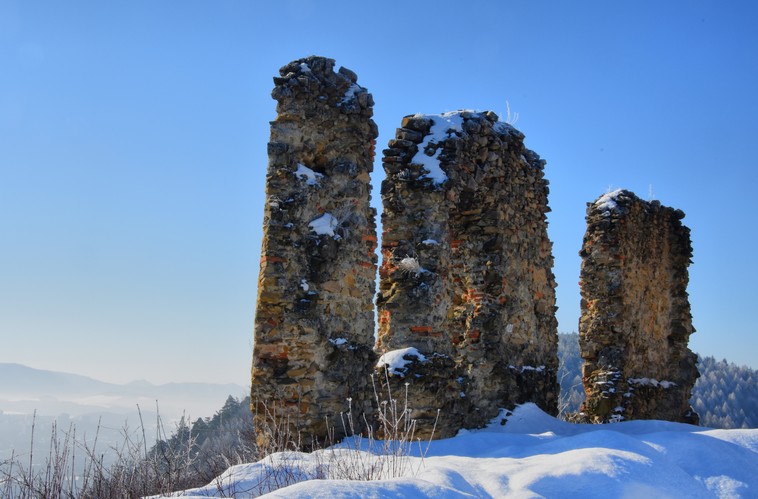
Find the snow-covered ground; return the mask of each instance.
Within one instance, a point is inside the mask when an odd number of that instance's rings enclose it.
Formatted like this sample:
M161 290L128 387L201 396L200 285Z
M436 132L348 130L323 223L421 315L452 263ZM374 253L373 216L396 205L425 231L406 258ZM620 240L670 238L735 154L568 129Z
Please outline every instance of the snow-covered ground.
M426 457L421 458L418 445L412 452L416 457L382 457L347 445L340 449L328 449L309 454L297 453L275 454L257 463L232 467L206 487L182 492L184 497L254 497L267 493L264 497L291 498L375 498L424 497L447 498L469 497L522 498L546 497L619 498L711 498L758 497L758 429L740 430L718 430L660 421L634 421L603 425L574 425L555 419L530 403L516 409L504 426L495 421L489 428L475 431L462 431L453 438L421 444ZM388 478L366 481L333 478L382 474ZM368 448L369 442L362 439L357 447Z

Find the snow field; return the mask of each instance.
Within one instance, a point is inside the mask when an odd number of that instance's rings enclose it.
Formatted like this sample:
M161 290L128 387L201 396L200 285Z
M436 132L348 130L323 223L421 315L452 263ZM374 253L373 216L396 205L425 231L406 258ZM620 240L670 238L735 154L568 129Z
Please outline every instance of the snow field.
M387 457L370 452L368 439L359 439L310 454L300 453L277 453L255 463L232 467L206 487L185 491L186 497L217 497L232 495L236 497L307 498L407 497L467 498L471 497L548 498L576 497L591 498L627 497L688 498L721 498L758 497L758 430L717 430L661 421L634 421L602 425L582 425L563 422L548 415L532 404L525 404L506 417L502 416L487 428L480 430L462 430L456 437L430 442L412 446L409 456L400 456L400 473L393 475L387 467ZM345 460L357 463L358 476L370 463L385 460L382 479L368 481L340 479L339 471L346 468Z

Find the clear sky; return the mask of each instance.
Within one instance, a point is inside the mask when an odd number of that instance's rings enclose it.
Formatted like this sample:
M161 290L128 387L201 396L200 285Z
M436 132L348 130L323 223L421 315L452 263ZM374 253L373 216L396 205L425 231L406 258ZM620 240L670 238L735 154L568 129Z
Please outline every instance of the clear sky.
M359 82L374 95L380 147L386 145L404 115L467 108L505 113L507 100L529 147L546 159L551 190L550 237L554 240L560 332L576 332L579 313L578 280L585 205L610 189L625 188L683 210L692 233L694 256L689 290L696 332L691 339L692 350L758 368L756 329L755 200L758 132L758 2L746 1L415 1L254 1L132 0L127 2L0 0L0 361L79 373L118 383L143 378L154 382L196 381L248 383L261 238L269 121L275 118L272 77L289 61L313 54L327 56L359 74ZM373 177L375 206L383 173L378 156Z

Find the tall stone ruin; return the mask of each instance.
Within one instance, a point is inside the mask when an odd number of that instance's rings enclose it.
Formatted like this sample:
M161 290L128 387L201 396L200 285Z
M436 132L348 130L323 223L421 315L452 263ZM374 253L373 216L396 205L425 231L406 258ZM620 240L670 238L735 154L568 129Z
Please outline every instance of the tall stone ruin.
M582 411L591 422L603 422L638 419L658 419L698 424L699 418L689 405L692 388L699 374L696 365L696 356L688 347L689 336L694 332L687 293L688 267L692 253L689 229L681 223L684 212L660 205L657 201L645 202L627 190L618 190L601 197L587 207L587 228L581 252L581 315L579 327L580 350L584 361L583 380L586 396Z
M480 427L498 414L498 409L534 401L545 411L556 415L559 392L556 375L558 365L552 247L546 228L548 182L543 177L544 160L523 146L524 135L511 126L498 120L496 113L460 111L441 115L407 115L382 156L386 176L381 189L384 210L379 293L377 300L379 327L377 345L381 378L389 374L390 386L397 395L407 382L412 396L412 417L419 422L418 435L430 434L439 407L441 411L435 437L453 436L461 428Z
M255 326L251 403L259 427L287 420L307 446L311 439L324 440L331 425L338 439L341 435L340 413L348 408L347 398L352 396L352 408L357 422L370 403L364 400L374 364L374 308L372 303L377 265L375 211L370 205L370 174L372 170L377 129L372 119L373 97L357 83L356 74L344 68L334 71L334 60L310 56L282 67L271 96L277 101L277 117L271 124L262 252Z

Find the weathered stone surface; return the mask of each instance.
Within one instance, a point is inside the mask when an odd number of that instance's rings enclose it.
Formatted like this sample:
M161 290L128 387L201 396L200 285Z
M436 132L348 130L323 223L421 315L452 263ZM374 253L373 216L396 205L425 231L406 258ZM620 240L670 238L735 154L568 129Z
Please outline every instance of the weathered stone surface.
M523 146L523 135L492 113L463 112L406 116L384 155L383 165L388 176L382 185L383 214L382 259L378 299L379 333L377 348L380 354L414 346L427 361L415 361L406 375L390 374L390 384L395 392L405 383L410 383L414 407L423 412L433 407L442 409L436 437L448 437L462 428L479 427L498 414L498 410L531 400L553 415L557 412L557 342L552 247L547 235L547 182L543 177L544 161ZM420 422L419 435L428 435L432 427L428 418Z
M372 170L377 129L372 119L372 96L357 84L356 74L344 68L335 73L333 59L310 57L292 62L280 69L272 95L277 101L277 119L271 123L263 239L252 371L252 404L259 424L265 424L265 409L282 411L306 444L312 439L324 440L330 418L339 439L343 427L334 418L347 408L346 398L351 397L356 421L361 421L360 414L371 405L361 398L372 390L367 388L375 361L373 296L375 288L376 258L375 210L369 206L370 194L369 174Z
M681 211L662 206L658 201L645 202L627 190L619 190L601 197L587 207L587 228L582 248L580 342L581 354L584 360L583 381L587 398L581 410L593 423L635 419L659 419L697 424L699 419L688 403L697 376L696 357L687 346L690 334L694 332L686 289L688 282L688 267L692 253L689 229L680 222L684 215Z

